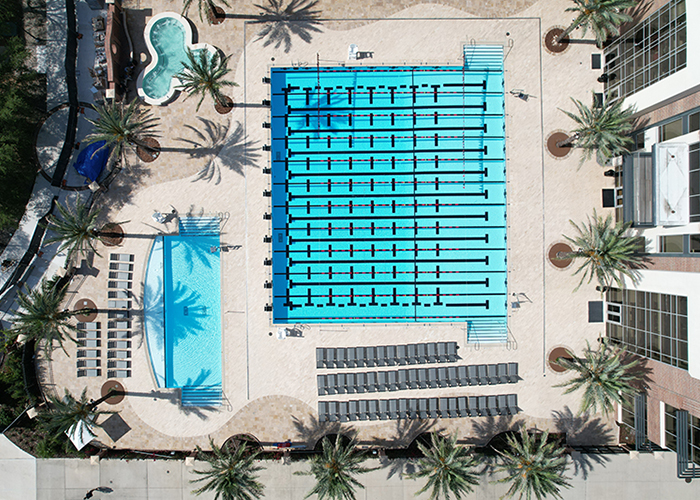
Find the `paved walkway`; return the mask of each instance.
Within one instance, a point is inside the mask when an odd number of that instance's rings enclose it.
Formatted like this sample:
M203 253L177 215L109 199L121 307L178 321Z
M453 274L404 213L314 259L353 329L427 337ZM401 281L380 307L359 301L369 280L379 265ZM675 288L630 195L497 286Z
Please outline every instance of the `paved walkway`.
M193 469L180 460L105 460L94 463L87 459L63 459L37 460L18 449L4 436L0 437L0 500L81 500L88 490L101 486L111 489L111 493L95 493L93 498L109 500L176 500L193 498L212 499L213 495L193 496L189 480L195 477ZM656 454L644 454L633 460L627 455L579 455L570 464L568 475L571 479L572 488L563 492L564 500L591 500L612 499L621 500L696 499L700 493L700 485L697 481L689 484L675 477L675 454L667 452ZM367 488L358 492L357 500L395 500L426 499L427 495L413 496L423 483L401 478L401 472L411 472L411 464L401 460L386 461L373 459L371 466L381 466L378 470L361 477L361 482ZM259 480L266 486L265 498L280 500L302 500L313 484L313 479L306 476L295 476L293 472L306 469L304 461L287 464L277 461L264 461ZM490 483L492 476L485 476L481 483L467 499L495 500L505 493L505 485ZM195 462L196 469L203 469L203 463Z

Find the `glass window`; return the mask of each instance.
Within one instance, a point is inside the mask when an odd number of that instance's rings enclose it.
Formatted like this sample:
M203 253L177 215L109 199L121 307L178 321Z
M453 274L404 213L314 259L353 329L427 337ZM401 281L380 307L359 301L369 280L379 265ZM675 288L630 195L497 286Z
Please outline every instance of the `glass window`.
M659 240L659 253L683 253L683 235L669 235L667 236L661 236Z
M700 130L700 113L694 113L688 116L688 132L692 132L695 131Z
M695 253L700 252L700 234L691 234L690 237L690 246L689 250L691 253Z
M667 141L679 136L683 135L683 122L682 118L678 119L661 126L661 138L662 142Z

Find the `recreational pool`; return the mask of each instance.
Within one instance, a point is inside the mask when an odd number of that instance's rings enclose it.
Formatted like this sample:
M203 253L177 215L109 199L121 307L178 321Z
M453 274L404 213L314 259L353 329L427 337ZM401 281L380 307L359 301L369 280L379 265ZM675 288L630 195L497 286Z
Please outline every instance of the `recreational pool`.
M506 322L507 314L505 131L503 65L503 47L471 46L465 48L464 66L438 66L271 68L271 164L273 321L277 323L394 322Z
M220 265L218 223L210 220L189 222L185 220L178 236L165 236L157 237L152 247L145 279L144 304L146 336L154 374L158 387L183 388L183 404L187 404L186 398L195 399L205 391L211 400L217 393L220 398L222 376L221 349Z
M172 12L165 12L155 16L149 21L144 30L144 36L151 58L151 62L139 76L137 83L138 94L147 104L158 105L166 103L172 98L180 82L175 76L183 70L183 64L187 59L187 51L188 47L198 57L201 50L206 50L213 54L217 50L212 46L205 43L192 44L193 34L189 21L179 14Z

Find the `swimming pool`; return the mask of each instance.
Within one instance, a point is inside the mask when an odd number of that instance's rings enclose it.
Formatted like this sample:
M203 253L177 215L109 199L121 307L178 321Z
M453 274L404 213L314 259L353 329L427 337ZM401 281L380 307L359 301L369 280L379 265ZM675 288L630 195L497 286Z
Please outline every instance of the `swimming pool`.
M165 12L155 16L148 22L144 31L144 38L152 58L151 62L139 76L137 83L137 90L140 97L148 104L159 105L166 103L172 98L181 81L174 76L183 70L183 62L187 61L187 51L188 47L198 58L201 50L207 50L212 54L217 50L212 46L205 43L192 44L193 32L188 20L175 12Z
M146 334L154 374L159 387L202 388L207 389L220 388L222 379L221 348L220 272L219 235L204 231L189 232L181 228L179 236L158 236L152 247L145 279L144 303Z
M470 46L464 66L444 67L425 66L367 67L271 68L271 163L273 323L490 321L506 321L507 312L505 132L502 47Z

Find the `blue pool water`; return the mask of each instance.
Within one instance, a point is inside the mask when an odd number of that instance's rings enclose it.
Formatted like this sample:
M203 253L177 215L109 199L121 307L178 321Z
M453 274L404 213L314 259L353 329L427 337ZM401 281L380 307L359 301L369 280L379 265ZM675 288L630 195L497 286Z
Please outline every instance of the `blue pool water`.
M505 134L502 46L485 51L472 50L464 67L271 68L272 250L273 321L277 323L302 322L423 322L484 320L505 321L507 313Z
M159 387L203 387L220 386L222 377L221 364L220 258L218 251L211 252L212 247L219 247L219 235L203 234L191 236L184 235L166 236L157 238L152 248L146 275L144 300L147 340L154 372Z

